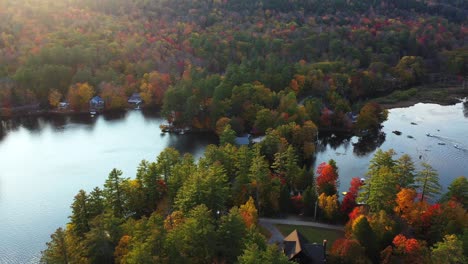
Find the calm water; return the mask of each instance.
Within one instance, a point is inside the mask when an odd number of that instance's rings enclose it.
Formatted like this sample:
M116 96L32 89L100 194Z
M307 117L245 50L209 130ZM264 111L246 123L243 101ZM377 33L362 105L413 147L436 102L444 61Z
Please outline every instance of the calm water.
M64 226L70 213L70 204L79 189L91 190L94 186L102 186L110 170L115 167L121 169L126 177L134 177L137 166L142 159L153 160L166 147L172 146L183 152L190 152L199 158L208 144L217 143L213 135L189 134L181 136L160 134L159 125L164 121L153 115L133 111L125 114L111 116L62 118L32 118L6 123L0 133L0 235L0 263L38 263L39 256L51 234L57 227ZM361 177L366 173L368 163L377 147L385 149L394 148L399 155L403 152L410 154L416 161L423 160L433 165L440 173L441 181L445 188L455 177L462 175L468 176L468 110L461 104L450 106L441 106L429 104L419 104L413 107L390 110L389 121L384 123L383 134L375 140L358 143L358 137L322 137L316 164L334 158L340 169L341 192L348 188L350 179L356 176ZM402 136L393 135L392 130L402 131ZM433 133L436 137L426 137L426 133ZM460 149L453 148L455 143Z
M452 180L459 176L468 176L468 105L460 103L452 106L442 106L435 104L424 104L420 103L408 108L398 108L389 110L389 116L387 121L383 123L383 133L372 140L359 142L359 138L342 136L322 138L317 157L315 167L320 163L332 159L336 161L339 168L340 192L347 191L351 177L363 177L367 171L369 162L378 147L385 151L392 148L396 151L398 157L405 153L412 157L419 169L422 161L429 164L439 172L439 178L445 192ZM403 133L399 136L391 132L397 130ZM428 132L432 137L425 136Z
M50 235L57 228L65 224L71 211L69 207L75 194L81 189L89 191L96 186L102 186L112 168L122 169L125 177L134 177L139 162L143 159L154 161L157 155L166 147L174 147L183 152L189 152L198 157L202 155L207 145L217 143L216 138L211 135L188 134L183 136L171 135L161 135L159 126L164 120L153 115L144 115L136 110L125 114L104 117L58 118L51 119L39 118L24 119L14 123L14 127L9 127L0 141L0 264L16 263L37 263Z

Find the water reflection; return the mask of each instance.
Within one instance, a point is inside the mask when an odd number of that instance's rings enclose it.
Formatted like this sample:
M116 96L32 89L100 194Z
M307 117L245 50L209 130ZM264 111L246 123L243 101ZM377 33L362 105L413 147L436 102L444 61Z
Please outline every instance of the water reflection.
M64 115L47 115L42 118L44 123L46 123L46 125L50 125L50 127L52 127L54 131L63 131L64 128L67 123L70 122L70 118Z
M4 121L2 120L0 120L0 141L3 140L4 136L5 138L6 133L4 127Z
M127 114L127 112L125 111L111 111L113 112L108 112L103 114L102 117L103 115L104 120L109 121L117 121L125 118Z
M21 123L23 127L34 133L39 133L41 128L42 128L40 124L40 119L39 119L36 117L23 117Z
M88 114L77 114L79 115L74 115L70 116L70 121L73 123L82 124L86 124L90 125L95 123L97 119L97 117L92 116Z
M140 110L142 114L145 119L154 120L156 118L161 118L161 116L159 112L154 110L155 109L143 109L141 110ZM137 111L136 109L135 111Z
M0 263L36 263L40 252L56 228L67 223L73 197L79 189L90 190L96 186L102 186L111 168L121 169L128 178L134 176L138 165L142 159L153 161L165 147L174 147L181 153L190 152L197 160L203 153L207 144L217 144L217 137L207 133L202 134L190 133L183 135L166 134L162 136L159 126L165 121L154 111L136 111L106 113L92 117L88 114L66 116L58 115L49 115L41 117L19 118L1 121L0 132L0 180L1 184L0 215L0 232L3 236L0 240Z
M162 136L168 138L167 143L167 147L172 147L178 150L182 153L187 152L197 154L197 152L202 147L211 144L216 144L218 143L216 139L217 138L215 134L207 133L195 133L183 135L167 134L167 133Z
M340 147L343 147L348 148L350 144L350 141L352 137L352 134L346 133L321 133L320 138L320 143L318 147L319 151L322 150L328 145L334 150L335 150Z
M367 156L369 154L373 152L378 148L385 142L386 134L383 132L375 132L377 133L370 134L360 137L359 136L358 142L354 143L353 144L354 147L353 152L355 154L359 157Z
M468 118L468 101L467 101L463 103L463 109L464 117L467 118Z

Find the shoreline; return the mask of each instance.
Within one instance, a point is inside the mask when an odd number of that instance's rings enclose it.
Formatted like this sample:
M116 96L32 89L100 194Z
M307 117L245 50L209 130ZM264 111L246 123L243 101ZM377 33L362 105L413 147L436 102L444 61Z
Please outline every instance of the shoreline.
M389 95L372 99L369 101L375 101L381 105L384 109L404 108L408 107L413 106L418 103L426 103L443 105L445 106L450 105L454 105L462 101L463 99L468 97L468 88L452 87L443 88L437 87L418 86L412 89L417 89L417 93L409 98L406 98L402 100L398 100L393 97L395 92Z
M12 111L8 114L0 113L0 120L10 120L16 118L38 117L55 116L63 116L67 117L72 116L87 116L85 115L91 116L90 111L81 111L67 110L63 111L59 110L33 109L35 110L23 111ZM139 109L132 108L114 109L97 111L97 112L94 116L98 115L102 115L119 113L123 113L134 110L159 112L161 108L157 107L143 107Z

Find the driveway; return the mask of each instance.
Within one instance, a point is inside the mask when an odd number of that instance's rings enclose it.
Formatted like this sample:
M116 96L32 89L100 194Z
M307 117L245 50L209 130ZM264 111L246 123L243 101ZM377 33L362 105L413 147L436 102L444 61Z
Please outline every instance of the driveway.
M333 225L314 222L301 220L293 216L284 219L266 218L259 218L259 224L265 228L271 233L271 237L267 243L281 245L283 241L284 237L275 225L278 224L290 225L305 226L327 229L342 231L344 231L344 226L338 225Z

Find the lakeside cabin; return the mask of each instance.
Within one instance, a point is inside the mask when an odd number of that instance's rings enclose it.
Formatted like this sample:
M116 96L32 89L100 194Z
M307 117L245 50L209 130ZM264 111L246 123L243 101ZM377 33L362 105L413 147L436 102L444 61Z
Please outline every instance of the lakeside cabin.
M137 106L138 106L143 103L143 101L139 93L133 93L130 97L127 102L132 105Z
M89 102L89 106L90 112L96 112L100 111L104 109L105 103L103 99L99 96L94 96Z

